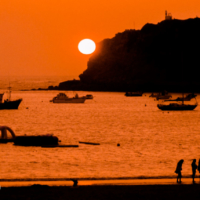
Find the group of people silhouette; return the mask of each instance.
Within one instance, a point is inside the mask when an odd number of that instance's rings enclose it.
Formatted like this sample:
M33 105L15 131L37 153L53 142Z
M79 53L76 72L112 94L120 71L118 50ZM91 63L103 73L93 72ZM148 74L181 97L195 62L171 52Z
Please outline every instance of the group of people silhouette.
M184 161L182 158L177 164L177 166L175 172L176 173L178 174L177 179L177 183L181 183L182 174L181 173L182 169L182 165ZM198 170L200 174L200 158L198 164L198 165L197 167L196 160L197 159L193 159L191 166L192 168L192 174L193 184L195 181L194 182L196 171L197 170Z

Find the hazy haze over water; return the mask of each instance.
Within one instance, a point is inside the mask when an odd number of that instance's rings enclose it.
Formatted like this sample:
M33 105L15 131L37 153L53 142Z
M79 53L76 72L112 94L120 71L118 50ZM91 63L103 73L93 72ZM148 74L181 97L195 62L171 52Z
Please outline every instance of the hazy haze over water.
M48 88L48 86L52 86L50 85L56 86L61 82L67 81L68 80L72 80L74 79L79 80L79 77L77 76L0 76L0 90L6 90L9 86L13 89L11 90L28 90L42 88Z
M177 162L181 159L185 160L182 173L184 175L191 175L191 163L193 158L200 159L200 111L199 105L194 111L162 111L157 108L157 102L153 98L149 98L149 94L144 94L143 97L125 97L124 93L98 92L77 92L81 96L87 94L94 94L94 100L88 100L83 104L53 104L50 100L57 95L58 91L13 91L12 98L24 98L18 110L1 110L0 121L0 125L5 125L11 127L17 135L29 135L52 134L59 137L63 144L78 144L80 148L53 148L27 147L15 146L11 143L5 144L0 144L1 158L0 179L6 179L69 178L73 177L82 178L138 177L142 176L146 177L175 176L175 170ZM79 141L98 142L102 145L95 146L80 144ZM75 92L69 91L67 96L73 96ZM173 94L174 99L181 94ZM197 95L198 102L200 102L200 97ZM120 143L119 148L116 143Z

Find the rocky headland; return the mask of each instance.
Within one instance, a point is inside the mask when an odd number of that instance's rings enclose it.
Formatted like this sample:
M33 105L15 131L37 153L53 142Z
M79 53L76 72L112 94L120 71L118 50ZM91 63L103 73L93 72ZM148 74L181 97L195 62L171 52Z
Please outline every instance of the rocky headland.
M83 73L79 75L80 80L73 80L60 83L57 87L49 86L48 90L74 90L97 91L136 91L153 92L165 90L172 92L200 92L200 76L199 72L200 66L200 18L193 18L195 19L179 20L175 19L162 21L157 24L151 24L147 23L141 30L126 30L121 33L117 33L112 39L105 39L97 44L96 50L91 56L87 64L87 68Z

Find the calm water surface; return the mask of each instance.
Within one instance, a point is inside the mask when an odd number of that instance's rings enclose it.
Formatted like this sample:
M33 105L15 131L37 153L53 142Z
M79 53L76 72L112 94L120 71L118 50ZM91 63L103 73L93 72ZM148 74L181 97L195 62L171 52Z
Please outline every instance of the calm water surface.
M77 92L81 96L87 94L94 94L94 100L86 100L84 104L54 104L48 101L57 95L58 91L13 91L12 98L24 98L18 110L1 110L0 121L0 125L5 125L11 127L17 135L29 135L52 134L59 137L62 144L77 144L80 148L53 148L27 147L15 146L11 143L5 144L0 144L1 158L0 179L13 179L68 178L74 177L81 178L142 177L170 177L175 175L174 173L178 160L184 159L182 175L190 175L192 159L200 159L200 105L193 111L162 111L157 108L157 102L153 98L149 98L149 94L144 94L143 97L125 97L123 93L97 92ZM98 146L79 144L79 141L96 142L101 143ZM68 96L73 96L74 92L67 92ZM177 97L181 94L174 94L173 97ZM196 99L200 102L199 94ZM120 142L120 146L116 145Z

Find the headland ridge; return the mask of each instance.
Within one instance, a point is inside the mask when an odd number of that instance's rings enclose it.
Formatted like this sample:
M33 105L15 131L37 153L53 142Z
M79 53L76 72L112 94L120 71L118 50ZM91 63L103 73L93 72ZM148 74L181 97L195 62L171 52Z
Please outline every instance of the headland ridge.
M192 19L181 20L175 19L162 21L157 24L152 24L148 23L143 26L141 30L130 29L120 33L117 33L113 38L104 40L96 44L96 50L89 59L87 64L87 68L83 73L79 75L80 80L73 80L62 82L57 86L49 86L48 90L67 90L100 91L135 91L154 92L164 90L172 92L200 92L200 80L199 76L200 68L200 61L199 57L200 53L200 18L194 18Z

